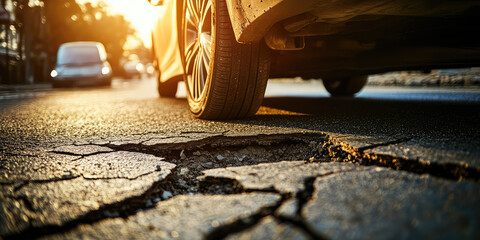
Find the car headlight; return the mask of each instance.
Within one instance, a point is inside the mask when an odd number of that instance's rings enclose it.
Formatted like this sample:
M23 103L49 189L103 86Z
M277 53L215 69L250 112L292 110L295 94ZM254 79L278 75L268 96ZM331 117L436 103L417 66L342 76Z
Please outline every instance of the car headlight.
M58 72L56 70L52 70L50 74L51 77L54 78L58 76Z
M148 66L146 70L148 74L154 74L155 72L155 68L152 66Z
M101 71L103 75L106 75L110 73L110 68L106 66L105 65L102 69L102 71Z
M144 67L143 64L139 63L136 65L136 70L140 72L143 71Z

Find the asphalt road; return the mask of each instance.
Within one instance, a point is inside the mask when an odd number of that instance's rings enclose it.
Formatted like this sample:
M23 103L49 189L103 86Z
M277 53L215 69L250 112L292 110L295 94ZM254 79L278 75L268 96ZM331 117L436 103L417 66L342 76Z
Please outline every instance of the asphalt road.
M384 238L453 238L478 239L480 235L480 118L480 88L413 88L367 87L355 98L329 98L319 81L270 81L263 105L254 118L231 121L207 121L195 119L190 115L183 91L179 91L176 99L159 99L152 79L129 81L115 80L111 88L46 89L0 92L0 189L0 236L6 238L110 238L205 238L209 239L292 238L309 239Z

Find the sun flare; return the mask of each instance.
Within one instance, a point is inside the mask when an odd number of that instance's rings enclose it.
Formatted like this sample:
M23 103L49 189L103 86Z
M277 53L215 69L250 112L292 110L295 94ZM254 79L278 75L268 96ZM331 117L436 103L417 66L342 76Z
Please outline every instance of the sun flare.
M137 36L144 41L145 46L150 47L151 45L151 29L156 19L156 13L158 9L150 4L149 4L147 0L103 0L108 6L109 11L114 14L120 14L124 15L127 20L131 22L133 27L137 30ZM82 3L90 2L93 4L97 3L100 0L77 0L77 2Z

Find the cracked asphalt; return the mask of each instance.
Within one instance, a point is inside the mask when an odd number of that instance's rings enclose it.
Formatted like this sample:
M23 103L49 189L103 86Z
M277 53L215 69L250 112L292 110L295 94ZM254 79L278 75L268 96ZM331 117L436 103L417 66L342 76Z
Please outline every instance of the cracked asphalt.
M318 81L297 82L287 81L270 81L263 105L255 117L237 121L207 121L195 119L190 115L183 90L179 92L176 99L158 99L153 78L140 81L115 80L112 88L43 89L0 92L0 239L297 239L480 239L480 88L410 88L368 87L356 98L329 98Z

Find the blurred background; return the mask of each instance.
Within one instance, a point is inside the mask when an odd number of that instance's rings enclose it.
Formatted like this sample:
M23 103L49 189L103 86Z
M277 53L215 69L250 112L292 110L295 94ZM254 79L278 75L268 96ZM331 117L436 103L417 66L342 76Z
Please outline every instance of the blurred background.
M123 77L128 78L137 77L143 74L154 74L154 68L148 64L151 60L150 45L150 29L155 20L155 9L146 1L108 0L89 0L0 0L0 84L22 84L45 83L50 81L50 72L55 65L57 50L62 43L77 41L97 41L103 43L107 51L109 61L112 66L114 77Z
M127 79L140 78L144 76L153 77L156 69L152 66L151 43L151 29L157 18L156 13L157 9L144 0L137 1L125 0L0 0L0 85L32 84L47 83L51 81L50 72L55 66L57 50L62 43L77 41L97 41L103 43L108 55L108 60L112 67L113 77ZM368 85L428 86L480 86L480 68L469 69L435 70L428 72L414 71L389 73L370 76Z

